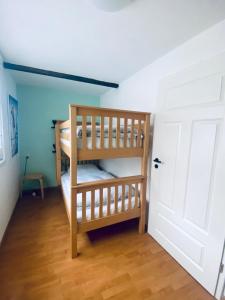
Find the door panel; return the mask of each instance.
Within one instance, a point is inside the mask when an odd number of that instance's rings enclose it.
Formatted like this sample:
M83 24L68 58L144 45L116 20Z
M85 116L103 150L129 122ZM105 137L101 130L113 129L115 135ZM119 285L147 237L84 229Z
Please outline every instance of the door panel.
M187 179L187 186L185 198L184 213L184 218L195 224L197 226L203 229L206 229L207 225L209 209L209 203L211 199L211 193L213 181L213 165L215 164L216 150L216 142L217 126L219 126L217 120L208 122L204 120L202 121L194 121L192 126L191 145L190 156L188 166L189 164L189 169Z
M184 111L178 111L157 114L155 122L153 149L153 158L159 158L162 162L157 169L152 165L152 179L150 203L149 232L159 243L211 293L214 294L223 247L223 241L225 233L225 219L224 215L225 207L224 197L225 193L224 182L222 185L221 176L225 177L225 168L220 166L225 166L224 117L225 113L223 105L212 108L207 108Z
M192 261L199 265L200 268L201 266L201 259L204 248L204 246L181 228L181 227L177 225L172 222L166 217L160 214L159 213L158 227L157 229L159 234L165 239L168 239L168 242L182 254ZM169 239L167 238L170 237Z
M164 188L159 190L160 194L159 200L162 205L168 208L173 211L174 188L174 184L176 175L177 153L178 155L180 140L181 124L177 123L171 123L167 122L169 123L164 123L160 130L164 132L164 138L163 145L166 150L163 156L166 161L168 161L167 168L162 168L160 172L160 179L164 184ZM170 160L166 159L170 157Z
M210 103L220 101L220 95L221 97L220 90L221 86L222 78L221 74L215 74L201 78L196 78L196 80L192 80L179 85L175 86L168 90L166 97L166 107L170 109L182 106L183 107L192 105ZM182 103L180 100L180 95L182 95Z

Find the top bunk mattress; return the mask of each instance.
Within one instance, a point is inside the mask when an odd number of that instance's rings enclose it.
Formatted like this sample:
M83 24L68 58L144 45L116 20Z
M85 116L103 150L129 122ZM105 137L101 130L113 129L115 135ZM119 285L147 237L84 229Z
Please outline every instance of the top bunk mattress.
M86 137L91 137L92 135L92 125L88 125L85 127L86 131ZM77 137L81 138L83 134L83 130L82 125L78 125L76 130L77 134ZM95 127L96 137L100 137L101 131L101 127L100 125L96 125ZM108 125L104 125L104 137L107 138L108 136L109 131L109 127ZM117 131L117 127L113 125L112 130L112 137L115 138L116 138ZM126 128L122 125L121 124L119 128L120 130L120 136L123 137L125 129ZM130 137L131 133L131 126L127 126L127 132L128 138ZM133 134L135 138L138 134L138 129L136 128L135 129L134 127ZM70 131L69 127L65 129L62 130L64 131Z

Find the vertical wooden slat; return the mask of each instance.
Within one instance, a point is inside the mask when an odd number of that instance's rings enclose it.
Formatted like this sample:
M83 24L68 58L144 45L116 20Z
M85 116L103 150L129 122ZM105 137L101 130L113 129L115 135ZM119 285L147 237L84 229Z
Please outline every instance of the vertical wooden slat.
M112 117L109 117L109 124L108 131L109 129L108 133L109 145L110 150L112 147Z
M82 192L82 221L85 222L86 220L86 192Z
M87 140L86 125L86 115L82 115L82 149L84 149L84 151L87 147Z
M76 137L77 115L77 108L70 105L70 141L71 145L70 150L70 181L71 186L70 213L70 230L71 250L71 254L72 258L76 257L77 255L77 192L75 188L72 187L77 185L77 141Z
M132 119L131 121L131 125L130 140L130 147L133 148L134 146L134 119Z
M148 160L149 152L149 147L150 127L150 114L146 114L146 116L144 124L144 138L143 151L143 155L141 163L141 173L144 177L143 183L141 184L140 199L141 215L139 223L139 233L144 233L145 229L146 215L146 199L147 179Z
M117 117L117 123L116 138L116 147L119 148L120 148L120 117Z
M138 120L138 125L137 140L137 146L138 148L141 147L141 120Z
M70 173L71 187L76 185L77 183L77 139L73 137L76 136L76 124L77 120L76 108L71 106L70 109L70 140L71 144L70 163Z
M136 183L135 186L135 208L139 207L138 206L138 183Z
M127 118L124 118L124 148L128 147L127 146L127 125L128 121Z
M60 131L59 122L57 122L55 126L55 135L56 157L56 180L58 185L60 185L61 181L61 156L60 139Z
M129 184L128 197L128 210L130 210L132 206L131 205L132 191L132 186L133 185Z
M100 148L103 149L104 149L104 116L101 116L100 132Z
M114 201L115 209L115 213L119 212L118 211L118 185L115 185L115 197Z
M126 185L122 184L122 200L121 198L122 204L122 210L124 213L125 209L125 186Z
M96 117L94 116L92 116L92 149L95 150L96 148Z
M103 214L103 188L100 188L99 193L100 191L100 196L99 211L99 218L102 218Z
M110 209L111 203L111 189L112 188L108 187L107 194L107 215L109 216L111 213Z
M95 190L91 190L91 220L94 220L95 218Z

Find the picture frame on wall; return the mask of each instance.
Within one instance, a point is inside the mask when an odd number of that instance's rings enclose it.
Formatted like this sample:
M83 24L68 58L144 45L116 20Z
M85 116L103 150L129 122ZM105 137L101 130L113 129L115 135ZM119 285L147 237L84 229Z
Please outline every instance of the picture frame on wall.
M18 102L15 98L10 95L9 96L9 127L10 137L11 151L11 155L12 157L16 155L18 152Z

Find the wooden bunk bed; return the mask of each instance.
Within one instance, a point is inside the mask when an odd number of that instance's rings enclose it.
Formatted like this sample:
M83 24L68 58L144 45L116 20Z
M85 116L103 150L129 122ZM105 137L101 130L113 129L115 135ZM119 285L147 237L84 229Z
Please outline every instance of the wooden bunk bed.
M70 224L71 246L71 252L72 258L77 256L77 234L134 218L139 218L139 232L143 234L145 227L146 189L147 177L147 166L149 150L149 137L150 115L149 113L111 109L76 105L70 105L69 110L69 120L63 122L58 120L55 128L56 144L56 174L58 186L60 185L62 172L61 167L62 151L69 157L70 163L70 198L69 205L64 191L64 200ZM141 157L141 166L140 175L134 176L104 179L96 181L77 183L78 166L78 161L86 160L84 161L120 158L127 157ZM99 196L98 203L96 207L96 194L97 190ZM82 202L78 205L78 194ZM89 213L87 216L87 201ZM111 190L115 191L112 196ZM96 209L98 213L96 216Z

